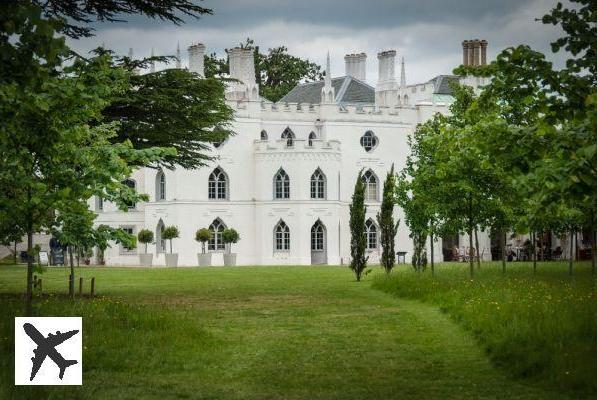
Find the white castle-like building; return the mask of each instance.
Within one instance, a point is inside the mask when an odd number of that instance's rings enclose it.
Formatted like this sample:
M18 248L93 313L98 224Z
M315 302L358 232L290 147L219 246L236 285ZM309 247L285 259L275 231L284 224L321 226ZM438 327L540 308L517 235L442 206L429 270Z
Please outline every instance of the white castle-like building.
M403 58L398 80L395 73L396 50L377 53L379 71L377 84L373 87L366 83L366 53L345 55L345 76L331 78L328 54L324 81L299 84L277 103L272 103L260 97L255 78L253 50L236 48L229 51L230 76L240 81L229 86L225 97L235 113L232 129L236 134L212 149L217 159L210 166L196 170L158 170L147 168L136 171L129 181L138 191L149 195L149 201L132 205L127 213L118 211L115 205L97 200L92 205L98 213L97 223L123 228L134 234L143 229L154 231L156 241L148 247L155 265L164 265L168 246L161 236L164 226L177 225L181 236L173 241L173 252L178 254L180 266L196 266L201 246L195 240L195 231L206 226L214 233L208 247L214 265L222 265L224 248L221 233L226 226L239 231L241 240L232 247L239 265L276 265L347 264L350 260L349 206L358 172L362 170L366 186L367 223L367 245L370 263L378 262L381 252L376 215L380 209L383 181L392 165L398 170L404 167L409 150L407 139L417 125L437 113L447 113L452 98L449 82L459 78L448 75L439 75L424 83L407 85ZM137 250L114 245L104 253L105 263L111 265L139 265L138 252L144 252L142 244ZM463 63L469 65L485 64L487 42L475 40L463 42ZM397 206L394 217L401 220L396 240L396 250L406 252L407 263L412 255L412 244L402 211ZM188 48L190 70L203 77L205 45L195 44ZM466 245L469 240L465 236L440 239L434 246L436 261L455 246ZM480 233L479 238L484 258L490 258L490 240L488 234ZM476 88L484 84L483 78L464 78L464 82Z

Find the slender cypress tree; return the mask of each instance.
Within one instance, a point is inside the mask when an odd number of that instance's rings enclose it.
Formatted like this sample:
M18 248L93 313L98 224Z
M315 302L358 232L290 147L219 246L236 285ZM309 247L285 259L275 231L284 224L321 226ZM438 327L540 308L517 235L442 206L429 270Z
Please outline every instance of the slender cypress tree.
M395 263L395 237L398 229L399 221L395 223L393 215L395 200L394 194L396 182L393 163L391 169L387 174L383 189L383 197L380 211L377 215L377 219L380 229L380 239L382 248L381 263L387 273L390 273Z
M352 197L352 202L350 206L350 219L351 241L351 257L350 268L355 274L357 281L360 281L362 274L366 267L368 258L365 256L366 246L365 217L366 213L365 198L365 186L362 177L362 171L360 171L355 184L354 193Z

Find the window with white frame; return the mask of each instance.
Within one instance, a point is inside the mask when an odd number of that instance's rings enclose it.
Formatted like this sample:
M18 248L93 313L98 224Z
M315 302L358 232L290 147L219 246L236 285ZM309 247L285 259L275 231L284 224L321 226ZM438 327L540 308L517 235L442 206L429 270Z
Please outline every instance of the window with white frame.
M378 248L378 230L376 224L371 218L366 221L365 226L366 239L367 243L366 248L369 250L374 250Z
M361 137L360 142L361 146L365 149L365 151L369 152L376 148L378 144L378 139L372 131L368 131Z
M210 174L208 182L208 198L218 200L224 200L228 199L228 177L220 167L218 167Z
M325 228L320 220L317 220L315 224L311 227L311 250L317 251L321 251L325 250Z
M281 138L286 140L286 146L289 147L293 147L295 136L294 132L288 127L282 132Z
M268 135L266 131L264 130L262 130L260 136L261 140L263 141L267 141L268 139Z
M275 227L274 232L274 249L277 251L290 251L290 232L288 227L283 220L280 220Z
M100 196L96 196L95 199L95 208L96 212L100 212L104 210L104 205L103 198Z
M165 226L162 220L160 219L157 225L155 237L156 237L156 252L158 253L162 253L166 252L166 241L163 237L163 233L165 228Z
M127 247L121 244L121 248L120 253L123 255L131 255L136 254L136 248L132 247ZM130 235L134 235L134 227L132 226L121 226L120 229Z
M318 168L311 176L310 187L310 193L311 199L325 199L326 195L326 178L322 171Z
M225 249L225 243L223 242L222 235L223 231L226 229L226 225L217 217L208 228L211 234L211 238L208 242L208 250L213 251L220 251Z
M289 177L285 171L281 167L274 177L274 199L290 199L290 181Z
M378 201L378 180L374 173L368 169L362 177L365 187L365 201Z
M156 175L156 201L164 201L166 198L166 180L164 172L161 170L159 170Z

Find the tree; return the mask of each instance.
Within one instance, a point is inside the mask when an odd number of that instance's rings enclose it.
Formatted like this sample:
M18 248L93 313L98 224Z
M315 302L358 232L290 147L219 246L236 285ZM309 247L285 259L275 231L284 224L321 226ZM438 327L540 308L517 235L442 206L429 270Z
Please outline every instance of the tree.
M113 144L109 141L115 134L115 123L102 123L101 112L111 97L125 86L127 71L110 67L110 61L106 55L89 59L73 58L63 39L53 34L63 27L62 21L42 19L40 7L19 3L3 3L0 7L0 54L4 60L0 65L0 179L0 187L11 189L0 193L0 215L12 221L26 232L28 253L33 254L33 233L54 228L59 215L67 219L68 206L85 201L95 195L111 201L126 209L126 200L134 199L139 201L147 199L122 183L132 172L132 164L157 162L161 157L174 154L173 149L156 149L136 150L128 143ZM29 260L27 274L26 314L31 315L33 263ZM66 67L63 62L70 57L71 61Z
M162 239L167 240L169 240L170 244L170 253L172 253L172 240L179 237L179 231L177 227L173 225L171 226L165 227L164 231L162 233Z
M158 2L147 0L105 0L92 2L77 0L33 0L32 2L42 8L45 16L51 19L64 19L68 22L61 26L60 32L74 38L93 36L94 29L88 25L95 21L120 22L125 14L140 14L151 18L169 21L179 25L183 23L183 15L197 18L201 15L212 14L211 9L201 7L191 0L162 0Z
M284 46L277 47L268 49L268 52L264 54L259 51L259 46L255 46L253 39L247 38L246 42L239 47L254 49L256 83L260 86L260 95L273 102L277 102L298 84L302 82L318 81L323 79L323 75L320 66L308 60L304 59L288 54L288 49ZM229 73L229 66L227 58L218 58L216 54L206 55L205 64L205 73L206 77L222 76Z
M137 238L139 242L144 244L145 248L144 252L147 253L147 244L152 243L154 239L154 235L152 231L147 229L142 229L137 233Z
M211 231L207 228L202 228L196 231L195 239L196 241L201 243L202 251L203 255L206 251L206 243L210 240L212 239L212 235Z
M240 236L236 230L232 228L226 228L222 233L222 238L223 242L227 245L227 249L229 254L231 253L231 244L236 243L240 240Z
M362 176L362 171L360 171L357 177L350 207L350 220L349 222L351 234L351 255L350 268L354 273L357 281L361 281L361 276L367 265L368 258L365 254L367 241L365 223L366 214L365 197L365 187Z
M223 81L215 78L201 78L186 69L169 69L141 75L134 72L139 69L147 67L149 62L156 60L170 62L170 57L156 57L139 60L132 60L127 57L115 58L112 64L114 68L124 68L129 71L128 84L124 90L115 94L102 112L106 121L118 122L118 135L112 138L113 144L129 140L135 149L145 149L155 147L171 147L176 149L176 153L161 159L156 167L173 168L177 165L187 169L192 169L204 166L215 158L209 154L213 144L225 141L232 133L230 123L233 118L233 111L225 102L225 85ZM112 53L101 49L95 50L99 55Z
M393 163L392 166L386 177L383 189L383 197L380 211L377 215L377 219L380 229L380 240L382 248L381 262L387 274L391 271L394 266L395 260L395 239L399 225L399 221L394 222L393 216L395 203L395 192L396 178Z

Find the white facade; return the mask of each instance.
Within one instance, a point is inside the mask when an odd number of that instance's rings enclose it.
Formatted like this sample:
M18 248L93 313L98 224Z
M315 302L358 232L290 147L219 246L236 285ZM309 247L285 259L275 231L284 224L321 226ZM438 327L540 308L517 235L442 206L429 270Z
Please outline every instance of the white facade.
M173 241L173 252L178 253L180 266L195 266L202 246L194 240L196 230L212 225L214 221L237 230L242 238L233 247L239 265L274 265L347 264L350 258L349 206L358 172L362 170L377 182L369 187L371 199L367 201L367 217L376 223L376 215L380 207L383 180L394 163L396 171L404 167L408 153L407 139L418 123L425 121L437 112L446 113L449 105L428 96L421 100L400 101L398 95L415 86L405 87L404 68L401 88L397 87L392 101L379 102L379 89L392 90L394 53L379 54L390 74L381 75L384 80L377 90L361 82L357 78L338 81L338 89L334 91L332 79L328 78L317 87L321 100L316 103L271 103L259 98L257 84L247 76L254 76L252 52L241 49L231 51L232 74L249 80L247 84L234 84L227 94L230 106L236 111L232 130L238 133L213 150L218 159L208 167L197 170L167 170L141 169L132 176L138 191L149 195L150 201L136 205L127 213L119 212L113 204L94 205L98 214L97 223L128 228L135 234L141 229L151 229L156 235L156 243L148 246L148 252L154 253L154 265L164 265L164 247L160 239L160 226L177 225L180 231L180 238ZM137 252L143 252L144 246L131 251L114 244L104 255L108 265L139 265ZM396 240L396 251L407 251L406 260L412 255L412 241L401 210L396 208L395 217L401 220ZM343 100L352 81L361 86L355 87L378 101L349 103ZM366 56L360 54L348 57L347 71L362 73ZM203 57L204 46L190 47L191 66L201 76L203 63L193 61L193 57ZM380 254L379 239L371 232L370 264L378 262ZM209 177L217 169L218 177L226 177L220 187L214 182L215 199L210 198ZM313 183L317 189L324 188L323 199L317 192L312 195L311 180L315 171L320 171L318 178L324 177L324 184ZM283 181L276 189L276 175L282 169L288 179L289 194L285 197ZM222 249L214 248L212 265L223 265ZM442 261L441 239L435 246L436 261ZM481 248L490 246L487 235L480 234ZM276 239L276 228L282 220L287 229L287 234L281 228ZM433 85L423 85L433 95ZM296 91L311 89L306 85ZM382 98L389 99L389 91Z

